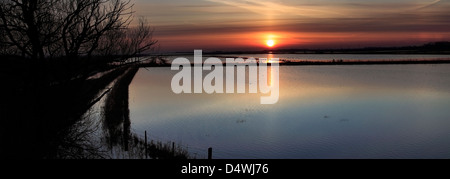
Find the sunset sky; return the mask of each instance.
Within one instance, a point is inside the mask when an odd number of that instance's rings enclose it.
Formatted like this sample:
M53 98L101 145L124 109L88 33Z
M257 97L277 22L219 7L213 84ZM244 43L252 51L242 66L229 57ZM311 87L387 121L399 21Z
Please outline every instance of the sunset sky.
M196 49L202 49L206 51L225 50L251 50L297 48L348 48L374 46L385 46L416 45L433 41L450 41L450 0L380 0L376 1L360 0L274 0L266 1L254 0L135 0L134 10L137 16L145 16L155 28L155 37L160 43L162 51L192 51ZM271 48L267 44L267 40L272 40L274 44Z

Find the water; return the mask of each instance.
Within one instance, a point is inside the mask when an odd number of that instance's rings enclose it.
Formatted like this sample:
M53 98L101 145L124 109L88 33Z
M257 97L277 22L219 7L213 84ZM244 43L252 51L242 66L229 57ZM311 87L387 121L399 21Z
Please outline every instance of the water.
M296 61L324 61L341 60L354 61L361 60L365 61L384 60L394 60L398 61L405 60L425 60L446 59L450 59L450 55L441 55L419 54L409 54L411 55L405 54L225 54L223 55L213 55L214 56L219 58L223 60L227 57L239 57L246 58L250 57L257 58L278 58L282 60L286 60L295 62ZM192 61L194 59L193 55L182 55L178 56L168 56L167 58L170 63L173 60L178 57L184 57ZM204 55L206 58L212 55L209 55Z
M278 103L273 105L260 105L259 100L264 94L175 94L171 91L170 82L176 71L172 71L168 68L155 68L139 69L129 88L131 131L142 135L146 129L151 140L174 141L187 147L190 152L200 158L206 157L208 147L213 147L213 158L356 158L446 158L450 157L450 94L450 64L428 65L413 65L297 66L280 66L280 97Z

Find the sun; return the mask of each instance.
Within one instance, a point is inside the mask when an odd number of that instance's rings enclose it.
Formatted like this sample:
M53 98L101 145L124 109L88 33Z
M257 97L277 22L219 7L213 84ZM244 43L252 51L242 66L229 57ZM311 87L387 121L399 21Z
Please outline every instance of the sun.
M268 47L273 47L275 44L274 40L268 40L267 39L266 44Z

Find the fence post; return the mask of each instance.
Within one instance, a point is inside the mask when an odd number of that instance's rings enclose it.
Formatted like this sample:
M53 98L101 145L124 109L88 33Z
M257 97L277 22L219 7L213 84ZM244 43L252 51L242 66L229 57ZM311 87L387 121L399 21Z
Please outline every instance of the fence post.
M172 151L174 158L175 156L175 142L172 142Z
M145 158L147 159L148 154L147 149L148 148L147 143L147 132L145 129Z
M212 159L212 147L209 147L208 150L208 159Z

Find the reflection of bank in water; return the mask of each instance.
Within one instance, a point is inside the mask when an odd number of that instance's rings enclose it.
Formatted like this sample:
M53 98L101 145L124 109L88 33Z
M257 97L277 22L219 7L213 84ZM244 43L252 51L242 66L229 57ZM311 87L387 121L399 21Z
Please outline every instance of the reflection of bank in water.
M135 67L131 67L121 76L117 80L104 100L101 119L102 127L102 142L104 142L108 152L112 158L189 158L186 150L179 146L175 147L175 144L169 142L165 144L161 142L155 142L153 141L147 142L136 134L133 134L130 129L129 94L129 86L139 68Z
M115 69L99 74L87 80L92 82L93 85L88 87L97 90L96 95L89 100L89 105L86 105L84 114L77 118L72 125L69 125L58 132L57 137L60 140L54 145L57 145L56 154L53 158L66 158L70 159L89 158L109 158L109 153L101 143L101 139L99 139L101 126L101 121L99 121L102 117L98 115L98 111L105 100L104 98L108 96L123 77L130 74L132 67L130 66L122 66Z
M123 146L125 151L128 151L128 143L130 135L130 123L128 103L128 85L132 80L138 68L132 67L127 70L125 74L118 78L116 83L111 89L104 102L103 111L103 121L102 119L103 126L102 126L104 134L105 139L110 149L113 146L119 145Z

